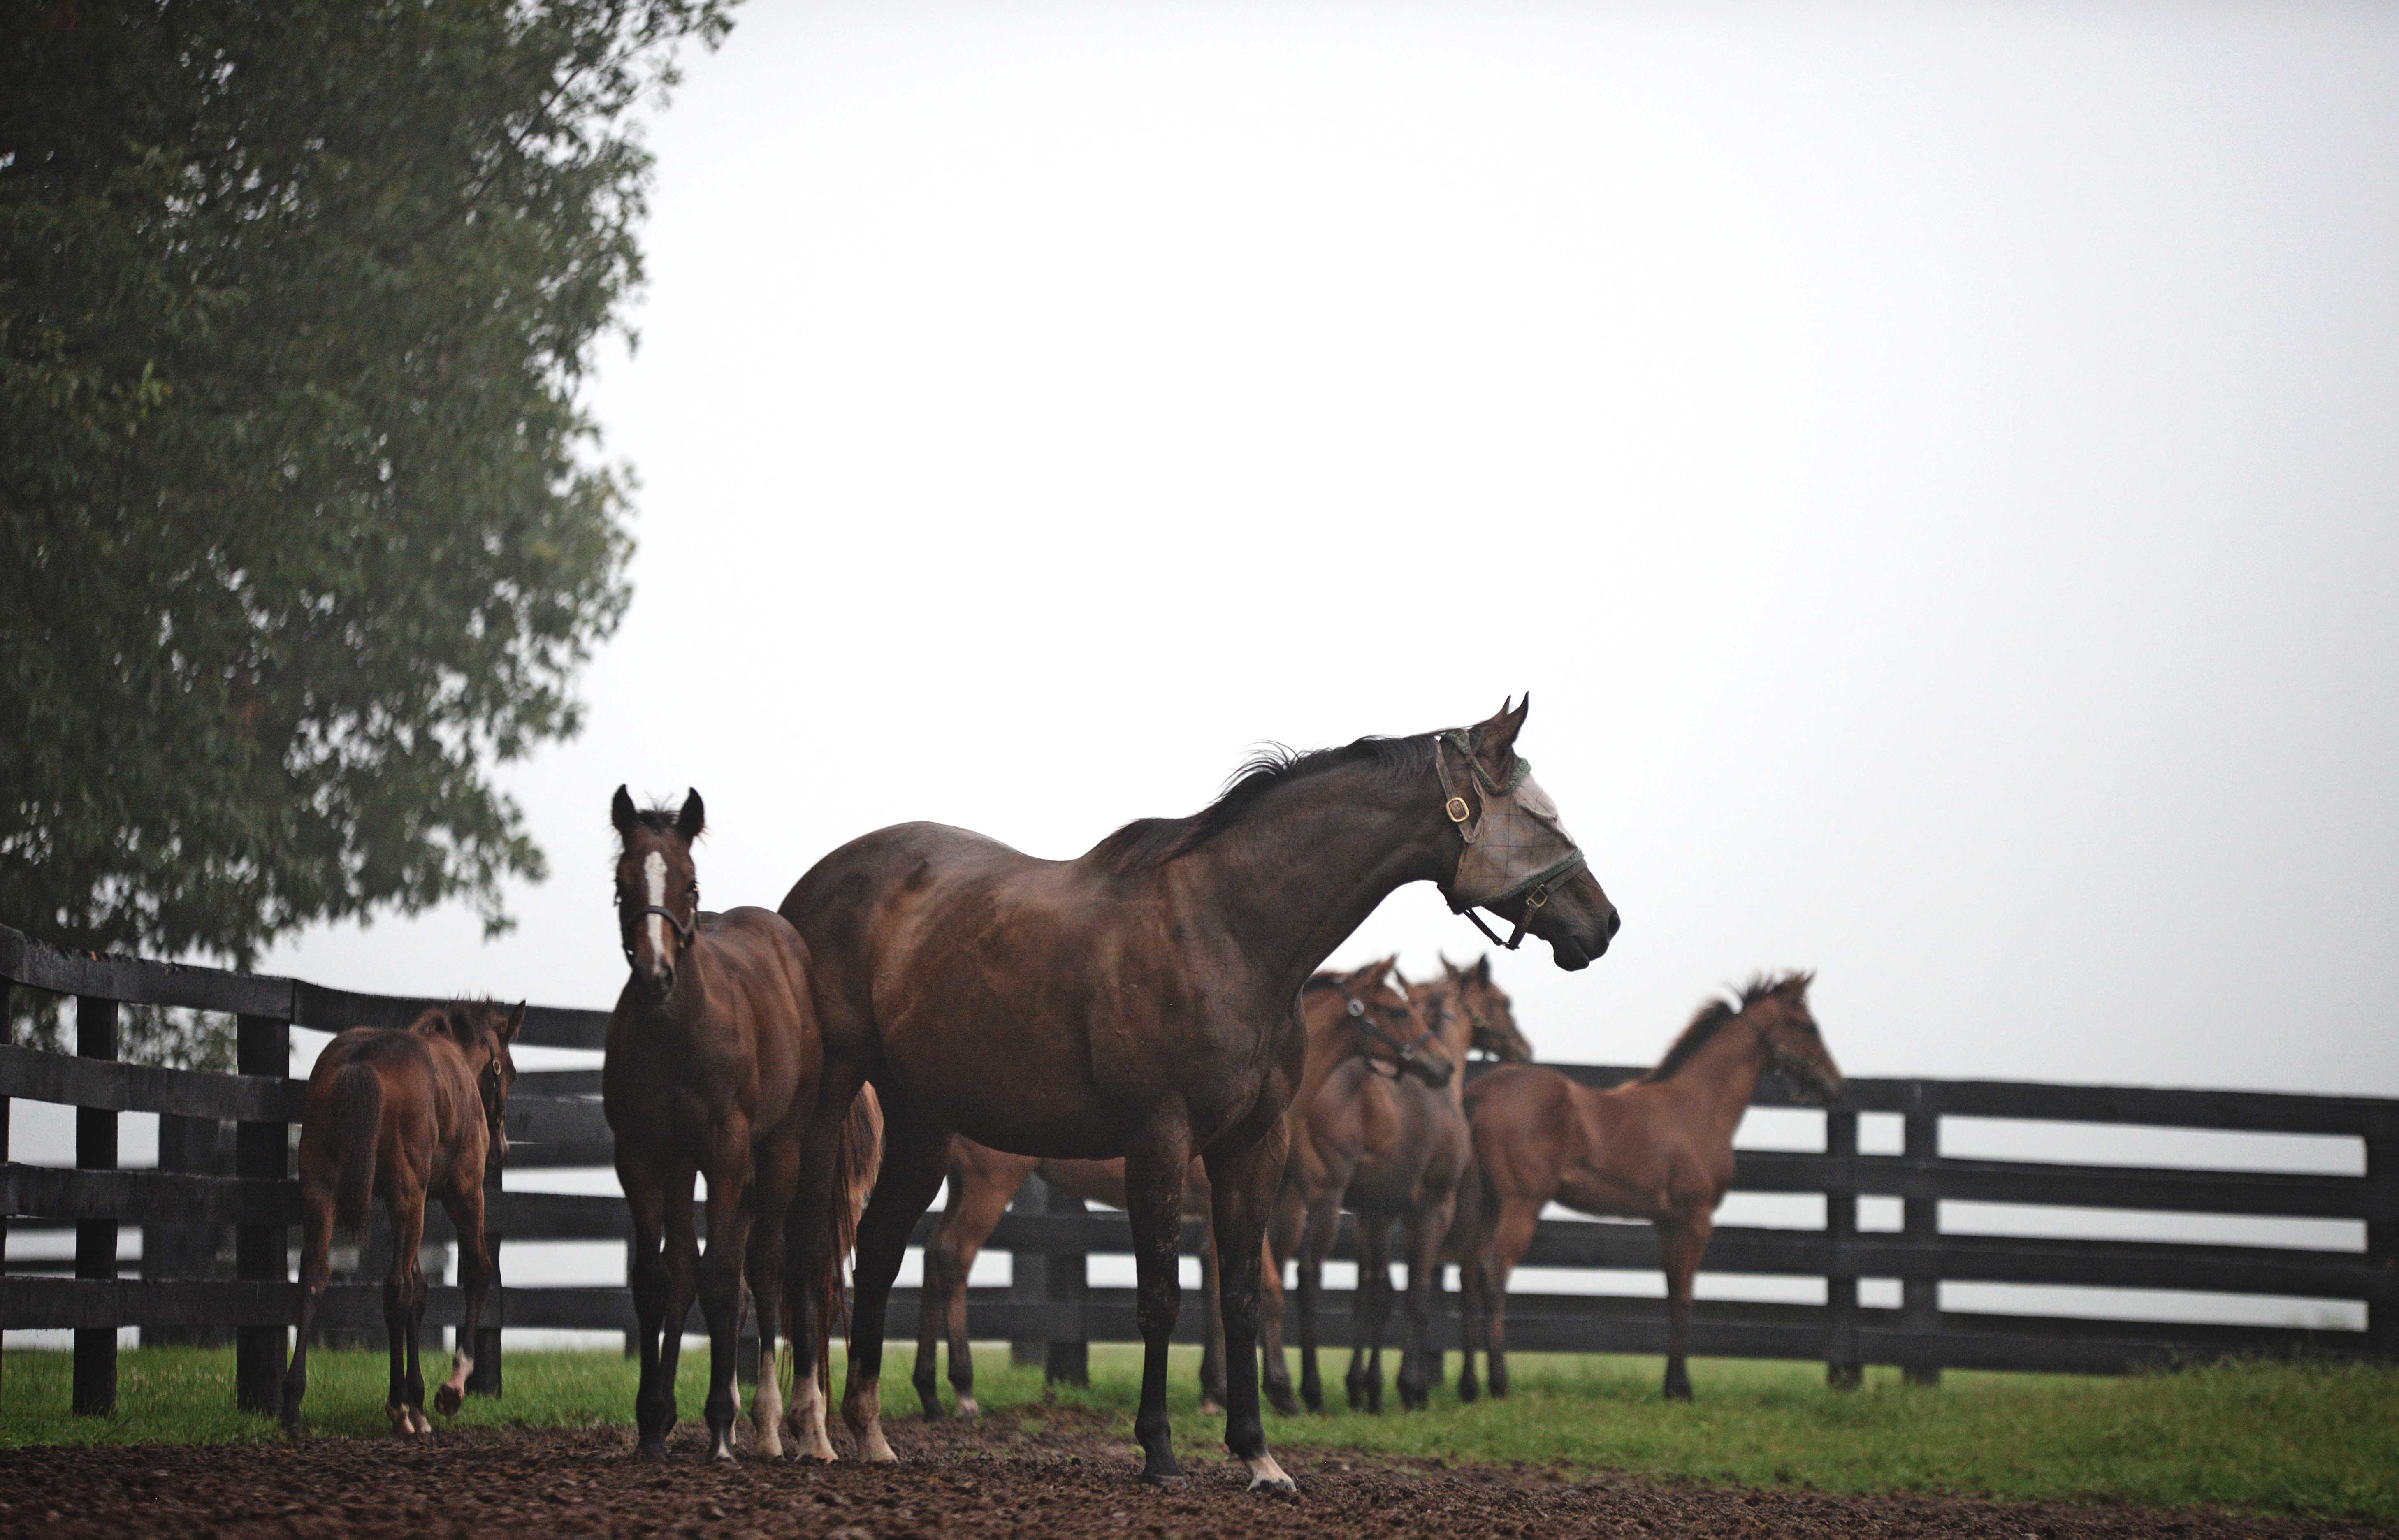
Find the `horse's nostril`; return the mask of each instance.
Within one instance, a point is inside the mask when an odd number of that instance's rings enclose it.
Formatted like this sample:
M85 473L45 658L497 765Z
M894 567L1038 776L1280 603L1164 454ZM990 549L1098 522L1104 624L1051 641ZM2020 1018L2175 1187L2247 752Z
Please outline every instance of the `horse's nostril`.
M1607 921L1607 936L1612 939L1621 927L1621 916L1620 911L1611 906Z

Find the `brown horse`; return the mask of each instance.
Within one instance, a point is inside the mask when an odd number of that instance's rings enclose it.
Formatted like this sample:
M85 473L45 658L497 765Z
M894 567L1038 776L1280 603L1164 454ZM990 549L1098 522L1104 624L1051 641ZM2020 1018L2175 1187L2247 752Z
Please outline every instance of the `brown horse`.
M1227 1346L1227 1449L1248 1466L1254 1488L1294 1490L1266 1447L1256 1398L1261 1238L1283 1162L1283 1114L1296 1088L1307 1042L1297 1003L1308 978L1389 892L1414 880L1441 884L1455 906L1480 904L1549 941L1559 966L1579 969L1605 952L1618 916L1513 751L1525 711L1505 709L1475 729L1256 759L1200 814L1131 823L1072 861L1037 860L974 833L933 824L905 824L866 835L822 858L792 890L781 909L809 943L826 1042L830 1095L871 1077L887 1115L883 1172L861 1227L844 1416L870 1458L892 1458L880 1426L879 1374L888 1291L915 1223L943 1180L952 1133L1020 1155L1125 1159L1145 1362L1136 1429L1150 1480L1178 1477L1165 1406L1167 1347L1180 1308L1176 1254L1187 1167L1196 1152L1209 1169ZM830 1163L806 1157L799 1229L822 1242L832 1230ZM1047 743L1037 749L1071 773L1073 755Z
M1471 1165L1463 1074L1438 1088L1394 1081L1371 1087L1386 1102L1394 1135L1362 1153L1342 1199L1354 1215L1360 1273L1353 1351L1345 1385L1352 1409L1380 1412L1382 1398L1381 1347L1392 1301L1389 1244L1394 1222L1402 1228L1408 1278L1402 1355L1396 1384L1403 1408L1422 1411L1440 1371L1440 1355L1431 1348L1432 1306L1440 1291L1443 1247L1452 1223L1459 1184ZM1409 984L1410 996L1443 1047L1462 1063L1471 1049L1505 1060L1530 1060L1532 1051L1513 1020L1511 1001L1492 981L1487 955L1472 970L1458 970L1443 959L1443 978ZM1321 1269L1321 1252L1310 1260Z
M1487 1356L1491 1394L1507 1394L1503 1311L1508 1277L1530 1244L1540 1210L1552 1200L1590 1215L1649 1220L1659 1236L1668 1287L1670 1327L1664 1394L1673 1400L1691 1398L1687 1364L1692 1282L1713 1230L1713 1217L1734 1176L1733 1139L1761 1075L1770 1069L1785 1072L1829 1103L1839 1095L1843 1080L1806 1002L1812 973L1792 973L1754 980L1734 1002L1715 999L1701 1008L1655 1069L1638 1081L1606 1090L1581 1087L1555 1070L1526 1065L1505 1066L1480 1079L1466 1094L1477 1168L1462 1209L1465 1350L1458 1388L1462 1400L1476 1396L1473 1356L1479 1342Z
M952 1144L944 1213L924 1252L924 1294L914 1382L928 1419L942 1416L937 1380L938 1340L947 1333L951 1381L961 1416L977 1415L966 1306L967 1278L974 1261L1027 1176L1034 1174L1073 1196L1119 1209L1128 1208L1124 1160L1047 1159L1006 1154L959 1137ZM1302 993L1310 1047L1302 1093L1348 1056L1376 1057L1392 1069L1430 1074L1429 1062L1408 1051L1421 1033L1405 999L1384 980L1393 964L1388 960L1349 974L1319 974ZM1221 1408L1225 1393L1221 1309L1213 1241L1201 1255L1209 1329L1200 1372L1203 1412ZM1185 1217L1207 1221L1213 1209L1204 1161L1194 1160L1186 1177ZM1261 1310L1270 1385L1279 1360L1279 1292L1270 1308ZM1380 1020L1382 1032L1375 1035L1359 1029L1360 1019ZM1261 1257L1266 1277L1273 1277L1271 1258ZM1345 1002L1359 1006L1357 1016L1349 1015Z
M484 1232L483 1182L489 1155L507 1151L503 1118L515 1071L509 1050L526 1011L482 1002L455 1002L426 1011L407 1029L352 1028L337 1035L319 1055L308 1081L297 1161L303 1219L302 1286L295 1350L282 1383L281 1419L287 1429L299 1430L309 1345L330 1276L330 1248L334 1231L361 1232L374 1194L386 1200L393 1233L392 1263L383 1291L391 1365L386 1413L396 1434L428 1433L417 1345L428 1290L419 1261L427 1196L440 1196L457 1235L465 1301L451 1375L437 1390L435 1407L447 1416L457 1412L473 1362L470 1353L494 1274Z
M616 878L620 940L630 971L607 1029L602 1101L615 1139L616 1168L630 1211L633 1291L640 1333L641 1378L635 1404L641 1453L660 1457L676 1417L674 1387L684 1319L697 1292L712 1341L712 1384L705 1409L713 1459L734 1459L737 1344L745 1276L757 1311L763 1362L752 1410L760 1453L782 1453L776 1347L784 1288L784 1228L797 1178L801 1134L820 1119L834 1128L831 1160L837 1181L853 1182L862 1151L849 1095L820 1103L824 1055L812 1004L807 947L782 916L757 907L702 912L691 846L706 827L702 798L692 790L678 811L639 810L620 786L610 809L622 845ZM832 1459L820 1396L795 1395L793 1432L802 1455ZM794 1281L793 1292L838 1303L843 1245L822 1250L820 1274ZM705 1176L708 1245L703 1261L693 1224L694 1177Z

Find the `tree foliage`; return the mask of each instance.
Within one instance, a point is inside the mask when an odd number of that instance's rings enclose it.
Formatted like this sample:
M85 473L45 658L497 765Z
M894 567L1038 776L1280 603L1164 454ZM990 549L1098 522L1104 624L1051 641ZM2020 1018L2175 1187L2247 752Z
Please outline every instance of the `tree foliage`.
M65 945L218 955L240 964L298 925L465 898L502 929L501 880L542 875L544 860L488 769L578 727L572 677L625 606L629 475L602 462L577 387L642 276L636 235L650 168L631 110L671 82L676 46L723 36L725 0L50 0L8 4L0 46L0 919Z

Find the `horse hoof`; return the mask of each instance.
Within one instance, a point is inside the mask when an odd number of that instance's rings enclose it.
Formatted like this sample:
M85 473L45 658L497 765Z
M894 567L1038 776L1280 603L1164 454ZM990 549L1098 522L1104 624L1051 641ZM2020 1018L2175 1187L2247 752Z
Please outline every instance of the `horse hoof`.
M1266 1394L1270 1406L1279 1415L1296 1416L1300 1410L1299 1402L1288 1389L1269 1388Z
M958 1398L956 1412L956 1416L965 1420L978 1420L981 1415L979 1402L972 1395L963 1395Z
M445 1416L454 1416L463 1407L463 1395L459 1390L445 1384L437 1390L434 1399L435 1410Z
M1251 1478L1246 1490L1251 1493L1264 1493L1270 1495L1296 1496L1298 1490L1294 1481L1285 1474L1270 1454L1262 1453L1256 1457L1245 1459Z
M1204 1416L1213 1416L1221 1414L1224 1410L1223 1405L1213 1398L1203 1395L1199 1404L1199 1412Z
M641 1438L637 1447L637 1457L649 1460L664 1460L667 1452L663 1436L647 1435Z

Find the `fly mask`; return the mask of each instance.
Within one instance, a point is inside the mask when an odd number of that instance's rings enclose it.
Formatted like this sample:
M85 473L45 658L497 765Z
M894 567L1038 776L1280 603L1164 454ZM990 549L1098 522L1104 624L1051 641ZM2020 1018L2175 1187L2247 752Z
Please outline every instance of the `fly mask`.
M1555 805L1531 777L1528 761L1519 756L1506 784L1495 780L1484 771L1462 731L1451 730L1436 740L1436 766L1446 799L1445 811L1464 841L1457 870L1443 894L1454 912L1465 914L1492 941L1512 951L1519 947L1532 913L1548 902L1548 885L1586 864L1584 854L1563 827ZM1522 895L1525 905L1511 937L1504 942L1473 910L1503 902ZM1452 749L1464 763L1481 804L1480 817L1474 815L1444 750Z

